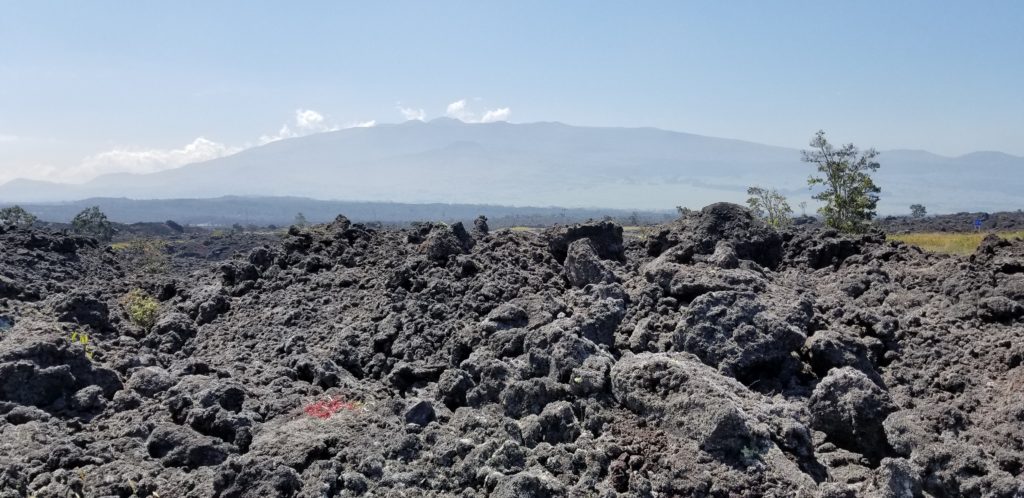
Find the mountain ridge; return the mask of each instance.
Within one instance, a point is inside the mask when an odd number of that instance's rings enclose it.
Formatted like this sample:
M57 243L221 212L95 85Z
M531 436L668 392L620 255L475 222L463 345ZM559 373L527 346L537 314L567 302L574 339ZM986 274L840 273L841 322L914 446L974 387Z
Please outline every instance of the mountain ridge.
M647 127L586 127L554 122L473 124L441 117L428 122L409 122L340 130L284 140L246 149L228 156L148 174L111 173L77 185L15 179L0 186L0 202L55 202L97 197L129 197L138 199L211 198L232 195L255 196L288 196L359 201L478 203L487 202L513 206L558 205L573 207L599 204L618 209L670 209L677 205L696 206L719 200L743 201L747 185L762 185L793 193L792 203L810 199L805 180L814 168L801 162L798 149ZM898 212L911 203L924 203L934 212L1018 209L1024 180L1017 172L1024 170L1024 158L993 151L980 151L954 157L913 150L897 149L883 152L879 158L883 166L875 176L884 193L879 211ZM950 190L963 194L956 199L947 195Z

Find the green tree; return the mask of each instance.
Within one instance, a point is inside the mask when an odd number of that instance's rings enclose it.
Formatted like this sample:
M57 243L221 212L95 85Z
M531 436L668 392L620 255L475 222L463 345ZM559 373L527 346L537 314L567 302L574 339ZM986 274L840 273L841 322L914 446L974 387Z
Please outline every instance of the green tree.
M747 203L751 210L768 224L774 227L778 228L792 224L792 210L784 196L775 189L766 189L759 187L749 187L747 191L749 196Z
M811 149L802 152L802 160L816 165L818 171L823 176L812 176L807 180L810 187L820 186L824 189L812 197L817 200L822 201L825 205L818 211L823 216L826 226L846 232L858 233L866 230L868 222L876 215L875 211L879 197L880 189L873 181L869 173L877 171L881 165L873 159L879 154L873 149L861 151L851 143L837 148L827 141L824 131L818 131L810 143Z
M926 207L921 204L914 204L910 206L911 212L911 216L914 218L923 218L927 215Z
M303 213L299 212L295 216L293 224L300 227L304 227L308 225L308 222L306 218Z
M108 241L113 237L114 231L112 224L98 206L92 206L82 211L76 215L72 221L72 227L75 232L94 237L102 241Z
M29 227L36 223L37 217L26 211L21 207L17 205L1 209L0 210L0 225L7 224L23 227Z

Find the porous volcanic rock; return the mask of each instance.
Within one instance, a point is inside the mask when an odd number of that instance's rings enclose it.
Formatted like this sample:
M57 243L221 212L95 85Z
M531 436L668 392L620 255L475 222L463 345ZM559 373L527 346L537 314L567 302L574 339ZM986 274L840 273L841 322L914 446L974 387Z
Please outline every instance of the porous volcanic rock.
M687 496L928 496L1011 497L1024 495L1024 313L1024 242L988 238L973 256L932 255L874 232L852 237L806 224L776 232L736 204L716 204L630 238L613 222L594 222L535 233L432 223L385 230L338 217L334 222L267 235L184 233L165 270L148 272L91 239L39 230L0 228L0 497L47 496L315 497L368 496L567 496L632 497ZM135 288L157 297L160 317L148 330L130 322L122 298Z

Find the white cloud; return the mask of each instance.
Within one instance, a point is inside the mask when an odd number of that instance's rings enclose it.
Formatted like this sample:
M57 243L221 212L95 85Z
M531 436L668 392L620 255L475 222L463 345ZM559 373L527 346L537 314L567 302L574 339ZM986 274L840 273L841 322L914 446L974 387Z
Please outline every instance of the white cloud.
M418 109L412 108L408 108L398 105L397 108L407 122L408 121L413 120L424 121L426 117L426 113L422 108Z
M200 137L180 148L170 149L117 148L88 157L78 165L59 172L56 176L65 181L81 181L105 174L118 172L135 173L150 173L178 167L188 164L214 159L238 152L242 148L229 146Z
M296 111L295 121L299 128L306 129L314 129L320 126L323 126L324 120L323 115L316 111L300 109Z
M446 115L450 117L464 121L468 121L472 119L472 113L468 113L466 110L466 102L465 98L460 100L456 101L449 104L446 109Z
M158 148L119 147L87 157L74 166L33 165L29 166L5 165L0 172L0 183L17 178L26 178L65 182L84 182L101 175L113 173L151 173L224 157L254 146L263 145L280 140L339 130L343 127L336 124L319 112L309 109L296 109L293 121L283 124L276 133L261 135L255 143L246 143L240 146L233 146L200 137L179 148L162 149ZM376 126L376 120L353 122L343 128L367 128ZM0 143L19 141L22 137L0 134Z
M318 133L334 131L341 129L339 126L329 123L326 117L317 111L309 109L296 109L295 114L294 123L290 124L287 123L282 126L276 134L270 135L262 135L258 140L258 145L263 145L284 139L293 138Z
M461 99L449 104L446 109L446 116L457 119L467 123L489 123L499 121L507 121L511 112L510 108L506 107L502 108L485 110L482 116L478 118L476 113L468 109L466 99ZM482 100L476 97L475 101Z
M510 113L510 108L507 107L491 110L486 111L481 120L482 123L488 123L500 121L507 121L509 117Z

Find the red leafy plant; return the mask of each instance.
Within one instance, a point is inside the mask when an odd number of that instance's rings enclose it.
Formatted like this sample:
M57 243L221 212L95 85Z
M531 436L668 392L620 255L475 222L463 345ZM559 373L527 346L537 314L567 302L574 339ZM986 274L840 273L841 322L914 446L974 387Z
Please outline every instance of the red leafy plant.
M342 399L336 399L332 397L328 397L327 399L315 401L305 406L304 411L307 415L321 419L328 419L336 413L343 410L350 411L357 411L362 409L363 403L359 401L346 401Z

